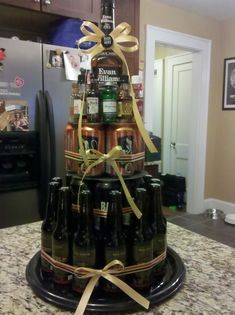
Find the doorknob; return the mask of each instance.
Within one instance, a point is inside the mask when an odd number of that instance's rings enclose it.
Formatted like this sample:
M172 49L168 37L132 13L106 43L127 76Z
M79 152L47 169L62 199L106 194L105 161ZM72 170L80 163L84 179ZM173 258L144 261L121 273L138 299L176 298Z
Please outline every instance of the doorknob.
M176 143L175 142L171 142L170 147L171 149L175 149L176 147Z

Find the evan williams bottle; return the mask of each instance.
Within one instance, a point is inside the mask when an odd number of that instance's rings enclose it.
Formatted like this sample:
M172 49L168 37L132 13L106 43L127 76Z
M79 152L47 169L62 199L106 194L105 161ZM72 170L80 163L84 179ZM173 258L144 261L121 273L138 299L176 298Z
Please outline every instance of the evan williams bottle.
M148 215L146 207L146 189L142 188L136 188L136 204L142 213L142 217L139 219L135 216L133 216L133 225L132 248L132 258L131 264L135 265L137 264L149 262L153 259L153 248L152 233L149 224ZM151 285L151 269L135 273L130 275L130 280L131 284L134 288L143 289L148 289Z
M69 243L68 224L67 220L68 216L68 212L70 209L70 191L68 187L61 187L59 191L59 201L56 225L52 237L52 258L59 262L65 263L69 263ZM54 267L53 280L55 288L61 291L66 291L69 287L71 280L71 275L67 272L56 267Z
M120 79L122 73L122 69L123 65L122 61L111 49L113 42L113 38L109 35L115 27L114 17L115 1L113 0L101 0L101 23L100 27L105 35L102 39L102 45L104 46L105 50L99 54L93 57L91 61L91 65L92 71L97 79L99 84L103 84L108 81L113 83L117 83Z
M127 253L125 241L125 238L123 230L122 215L122 211L121 192L116 190L112 190L109 195L110 197L110 205L108 210L107 219L107 223L105 239L105 265L109 263L114 260L118 260L122 262L126 267ZM111 292L117 292L119 289L109 281L104 281L104 290Z
M55 225L54 218L54 214L57 210L58 200L58 195L59 183L57 182L50 182L49 185L49 193L46 212L46 215L41 227L41 249L51 256L52 254L52 233ZM41 271L43 275L43 276L47 277L52 275L52 268L49 262L44 259L42 255L41 257Z
M88 267L93 268L95 267L96 257L94 236L93 227L93 221L92 210L93 210L91 202L91 192L88 190L83 190L80 194L80 223L77 228L74 239L73 244L73 265L77 267ZM77 292L83 292L86 286L90 279L85 279L74 277L73 284L73 290Z

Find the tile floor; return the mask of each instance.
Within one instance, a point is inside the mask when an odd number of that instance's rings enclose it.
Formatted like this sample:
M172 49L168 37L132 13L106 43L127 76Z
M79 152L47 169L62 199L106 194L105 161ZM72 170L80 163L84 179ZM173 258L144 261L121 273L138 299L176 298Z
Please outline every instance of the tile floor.
M227 245L235 248L235 225L231 225L226 223L223 219L219 219L215 220L207 217L203 214L196 215L187 213L182 210L176 210L164 207L163 210L166 217L168 221L172 223L180 226L184 228L205 236Z

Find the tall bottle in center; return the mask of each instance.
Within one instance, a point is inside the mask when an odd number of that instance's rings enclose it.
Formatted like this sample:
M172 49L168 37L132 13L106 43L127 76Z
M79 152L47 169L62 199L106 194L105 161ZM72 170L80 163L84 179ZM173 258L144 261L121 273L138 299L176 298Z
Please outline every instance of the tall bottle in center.
M91 61L91 67L95 77L98 81L99 86L104 84L106 82L111 82L115 84L120 81L120 76L122 75L122 71L123 63L120 57L118 56L112 51L113 39L110 35L115 26L115 0L101 0L101 19L100 28L103 32L104 36L102 39L102 44L104 48L104 51L94 56Z

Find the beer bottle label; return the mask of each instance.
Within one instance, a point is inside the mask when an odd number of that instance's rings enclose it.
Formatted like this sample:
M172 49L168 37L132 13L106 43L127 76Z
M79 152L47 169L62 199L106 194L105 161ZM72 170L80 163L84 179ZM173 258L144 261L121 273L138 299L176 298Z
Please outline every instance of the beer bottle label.
M117 108L117 104L116 101L115 101L111 99L106 99L104 100L103 101L103 113L116 113Z
M99 101L98 97L87 97L87 114L98 114L99 110Z
M64 264L68 263L69 251L68 245L68 241L67 239L63 241L58 241L54 239L53 242L53 247L52 254L53 252L52 258L59 262L66 263ZM65 271L58 268L54 267L54 270L53 281L60 284L66 284L68 283L70 279L69 277L69 273Z
M78 248L74 246L73 247L73 265L76 267L91 267L91 268L95 266L95 260L96 258L95 249L91 248L83 249L85 248ZM83 292L89 280L89 278L85 279L79 278L75 276L74 279L73 284L73 288L74 290L79 292Z

